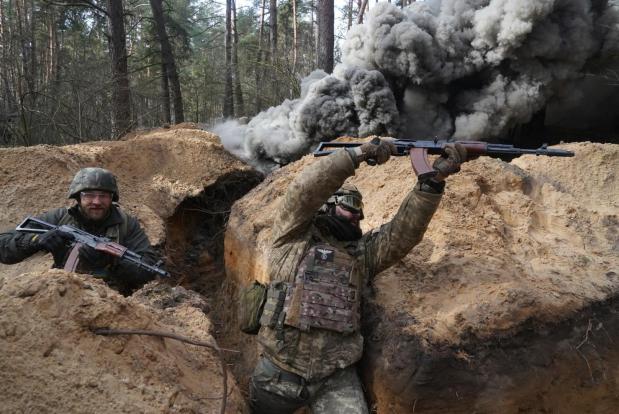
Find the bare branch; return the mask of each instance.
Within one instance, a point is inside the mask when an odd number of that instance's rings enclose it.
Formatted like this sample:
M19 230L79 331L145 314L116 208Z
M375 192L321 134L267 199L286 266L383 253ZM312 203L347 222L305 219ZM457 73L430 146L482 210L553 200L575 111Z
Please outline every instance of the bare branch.
M100 12L109 17L108 12L104 9L98 6L91 1L87 0L78 0L75 2L63 2L51 0L44 0L44 3L64 7L85 7L94 9Z
M216 343L199 341L172 333L144 330L96 328L92 331L98 335L139 335L154 336L168 338L195 345L214 349L218 354L222 370L223 382L223 394L220 414L225 414L228 393L227 386L227 370L225 361L222 353L223 349L219 347ZM226 350L233 352L237 352L239 351Z

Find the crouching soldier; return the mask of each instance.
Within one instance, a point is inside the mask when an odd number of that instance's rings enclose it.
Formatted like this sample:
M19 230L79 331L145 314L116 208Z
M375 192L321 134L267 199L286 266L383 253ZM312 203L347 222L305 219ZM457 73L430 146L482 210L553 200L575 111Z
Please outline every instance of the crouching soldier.
M117 182L113 173L101 168L83 168L76 174L70 186L68 197L77 201L73 207L54 209L36 217L53 225L70 225L97 236L102 236L122 245L141 256L144 261L150 264L157 262L157 255L151 247L147 236L136 219L123 211L116 203L119 199ZM73 239L71 235L59 229L53 229L42 234L22 233L14 230L0 234L0 263L11 264L20 262L40 251L52 253L55 268L63 268L68 258ZM154 278L153 274L131 264L119 261L115 258L83 244L79 251L78 272L91 274L102 279L111 287L124 294L128 294Z
M253 413L268 414L292 413L302 406L309 406L313 413L369 413L355 365L363 353L363 338L360 332L361 289L368 280L406 256L413 247L420 242L441 199L447 176L460 170L460 163L466 161L466 149L459 144L448 144L445 150L447 156L438 158L433 166L437 175L417 182L405 198L393 220L363 235L359 225L363 217L362 196L355 186L343 183L363 161L384 164L396 150L390 140L384 139L366 143L353 149L341 149L313 163L294 179L288 188L274 222L268 271L271 279L258 334L261 356L250 380L250 402Z

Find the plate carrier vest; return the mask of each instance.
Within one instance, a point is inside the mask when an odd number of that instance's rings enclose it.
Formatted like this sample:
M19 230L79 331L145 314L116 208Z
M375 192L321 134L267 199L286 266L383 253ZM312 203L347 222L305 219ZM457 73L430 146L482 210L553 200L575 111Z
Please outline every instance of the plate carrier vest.
M344 250L340 250L331 245L319 244L310 248L297 269L294 284L287 289L283 308L284 316L283 324L295 327L303 331L307 331L311 328L321 328L343 333L351 333L357 331L360 325L360 296L359 281L354 280L355 272L353 272L355 261L353 257Z

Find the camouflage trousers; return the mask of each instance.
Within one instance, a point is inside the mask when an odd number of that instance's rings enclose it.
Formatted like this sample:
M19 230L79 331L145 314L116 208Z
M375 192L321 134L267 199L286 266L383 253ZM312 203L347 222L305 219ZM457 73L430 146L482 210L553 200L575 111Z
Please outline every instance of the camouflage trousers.
M252 414L291 414L300 408L308 405L312 414L368 414L368 410L359 378L354 365L338 371L326 378L315 382L307 383L294 374L283 371L266 358L262 357L259 361L250 380L250 406Z

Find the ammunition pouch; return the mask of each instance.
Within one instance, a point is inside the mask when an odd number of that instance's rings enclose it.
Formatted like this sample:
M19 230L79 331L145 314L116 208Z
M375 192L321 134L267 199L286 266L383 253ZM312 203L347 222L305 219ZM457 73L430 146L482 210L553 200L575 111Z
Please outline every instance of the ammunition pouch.
M239 294L238 315L239 327L242 332L253 335L258 333L260 326L260 321L267 296L267 286L256 281L254 281L251 285L242 289Z
M288 284L284 282L274 282L269 285L265 306L260 319L260 323L262 326L266 326L270 328L274 328L277 326L281 328L286 314L283 312L286 295L288 288Z

